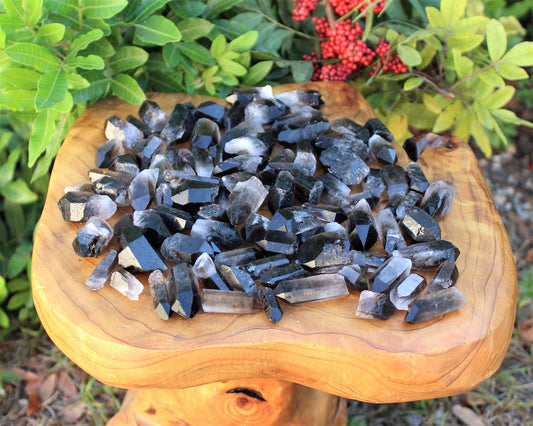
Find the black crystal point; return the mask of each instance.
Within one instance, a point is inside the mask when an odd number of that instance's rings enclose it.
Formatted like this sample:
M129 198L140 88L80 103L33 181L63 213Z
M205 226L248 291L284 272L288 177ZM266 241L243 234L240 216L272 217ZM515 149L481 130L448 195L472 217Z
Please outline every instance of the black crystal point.
M171 235L170 232L166 226L162 217L156 212L149 210L142 211L135 211L133 215L133 224L142 229L144 235L152 245L152 246L159 247L165 239Z
M280 320L283 314L281 308L274 292L271 288L266 287L261 290L260 295L263 308L270 322L277 324Z
M361 183L368 174L370 170L368 166L358 154L354 150L336 147L332 147L323 151L320 156L320 162L327 168L330 173L339 179L345 184L350 185L356 185Z
M207 149L212 146L220 144L220 138L221 140L220 131L218 125L213 121L207 118L200 118L196 123L194 127L190 143L191 148Z
M384 192L386 188L385 184L383 180L381 169L375 168L370 168L369 174L367 176L363 185L363 191L368 191L372 196L376 198L380 198L382 193Z
M231 266L220 264L218 268L222 276L231 289L239 291L243 291L247 293L251 293L255 294L259 291L253 279L249 273L237 266Z
M401 166L394 164L383 165L382 172L383 179L387 187L387 193L390 199L396 196L404 197L406 194L409 188L406 175L404 170Z
M100 195L89 192L81 191L70 191L63 195L58 202L58 206L65 221L78 222L86 221L90 216L97 216L103 219L109 219L116 211L118 205L106 195Z
M161 246L161 254L165 259L180 262L184 262L192 264L203 252L213 256L213 248L205 239L193 237L185 234L176 233L164 240Z
M187 180L177 187L173 196L172 197L172 201L177 204L182 206L190 204L203 203L209 203L213 202L218 193L219 189L218 184L214 183L196 180Z
M391 257L372 274L369 279L369 283L372 291L376 293L381 293L388 292L393 286L396 283L408 276L410 272L412 264L411 260L403 257L396 256Z
M159 169L145 169L138 174L132 181L129 188L129 193L131 201L131 204L134 210L145 210L154 196L155 196L155 190L159 173Z
M275 230L270 230L265 233L264 238L256 242L258 246L269 252L291 255L297 251L299 242L297 237L293 234L281 231Z
M214 220L202 219L197 219L191 229L191 237L203 238L209 242L213 242L218 246L226 248L234 248L245 242L238 230L233 226L228 223Z
M401 226L404 230L415 242L420 242L436 240L440 240L441 236L440 227L436 220L423 210L417 207L414 207L406 213L401 222Z
M171 309L171 302L170 304L167 288L167 281L160 270L155 270L150 274L148 279L149 283L149 287L155 311L159 317L164 320L168 320L170 315Z
M270 220L264 216L259 214L255 213L248 218L245 224L245 233L247 242L254 242L258 240L263 239L266 232L270 224Z
M169 144L175 142L179 142L187 138L192 132L195 123L194 116L194 106L190 103L185 103L183 104L177 104L174 108L165 127L161 131L160 136Z
M190 228L192 225L192 216L188 213L172 207L164 205L157 205L159 206L154 206L151 210L161 216L166 226L172 234Z
M155 132L160 132L164 128L167 123L169 118L167 113L161 109L159 105L155 101L145 100L141 105L139 111L139 115L144 122Z
M294 202L295 189L295 178L287 171L281 171L278 175L275 183L270 189L268 193L267 200L269 210L273 213L279 209L292 206Z
M261 274L260 278L261 284L270 286L274 286L278 283L282 281L296 278L305 277L310 275L309 271L296 264L295 264L273 268Z
M450 260L455 261L460 253L458 248L450 242L445 240L436 240L422 243L413 244L409 246L392 252L392 256L399 256L411 259L412 261L412 268L416 270L427 270L438 266L446 260Z
M122 146L122 142L118 139L110 139L99 147L97 150L96 161L96 167L106 168L111 166L118 155L124 154L124 150Z
M190 271L190 266L185 263L180 263L171 269L168 278L168 282L169 293L171 293L171 299L175 299L172 305L172 310L184 318L192 318L198 311L201 305L200 299L197 288Z
M428 187L429 183L421 167L418 163L414 162L409 162L406 167L406 173L408 178L409 184L409 189L420 193L424 193Z
M375 222L378 234L386 252L390 253L394 250L403 248L407 246L402 234L399 226L390 208L386 208L380 211L379 211L375 218Z
M307 202L314 205L319 203L321 198L324 187L324 183L315 177L311 176L297 176L295 179L295 195L300 201Z
M428 292L432 293L440 290L448 288L454 286L458 279L459 273L456 265L454 261L450 260L445 260L437 269L433 278L428 286Z
M429 320L439 316L459 309L465 305L466 301L462 292L455 287L449 287L451 288L441 290L437 292L427 294L416 299L411 306L404 320L409 323L416 323Z
M396 311L395 307L389 299L386 294L372 292L374 291L365 290L360 293L359 302L356 311L356 316L360 318L371 319L386 320L392 317Z
M83 227L78 230L77 235L72 244L76 254L83 257L99 257L102 253L109 243L113 235L113 231L110 225L105 220L95 217L91 217Z
M384 139L378 135L373 135L369 141L370 151L372 155L379 163L384 164L395 164L397 160L397 154L393 146L388 142Z
M118 264L123 268L133 272L143 272L152 271L157 269L166 270L167 268L165 264L143 234L138 232L139 228L135 227L126 227L122 230L121 243L121 250L118 255ZM128 232L131 228L132 232Z
M243 266L244 269L252 274L253 277L258 277L265 272L275 268L288 265L290 262L288 258L281 254L270 256L263 258L253 260Z
M207 118L215 122L220 126L222 126L227 110L227 108L219 104L212 101L205 101L196 107L195 115L198 117L202 117Z
M349 237L352 246L355 250L364 251L369 250L376 242L378 238L378 233L374 223L370 207L367 201L363 199L358 202L350 214L349 219L348 229L351 230Z
M450 211L455 194L456 189L454 184L448 181L434 181L428 187L420 203L420 207L433 217L436 220L440 220Z
M350 258L349 254L350 248L350 244L348 240L343 238L336 232L326 232L316 235L310 238L303 243L298 251L297 262L304 266L311 268L318 268L328 266L344 264L350 263Z
M371 135L378 135L390 143L394 142L394 137L390 131L384 123L380 119L376 118L371 118L365 123L364 127L368 129Z

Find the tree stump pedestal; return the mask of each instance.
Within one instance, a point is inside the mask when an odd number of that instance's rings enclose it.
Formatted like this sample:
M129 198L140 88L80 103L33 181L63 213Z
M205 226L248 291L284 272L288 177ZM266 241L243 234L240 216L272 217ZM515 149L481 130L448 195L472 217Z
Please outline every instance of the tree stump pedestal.
M340 425L346 423L345 404L338 396L376 403L391 403L449 396L470 390L495 372L501 364L511 338L516 307L516 271L508 237L476 159L469 147L452 138L440 146L426 148L419 161L429 181L448 180L454 182L457 190L452 210L440 223L443 238L452 242L462 251L457 261L459 279L456 285L465 295L466 305L459 310L423 323L407 324L400 311L387 321L366 320L354 316L360 293L353 291L344 298L298 306L283 305L284 316L277 325L271 324L263 313L252 315L198 314L191 321L176 317L164 322L155 314L148 288L135 303L108 286L96 292L86 286L85 281L100 259L77 257L72 248L72 242L81 224L64 222L57 206L66 186L88 181L87 172L94 167L96 150L105 141L104 130L106 119L113 115L123 118L137 113L138 107L110 97L90 107L80 116L70 131L56 159L42 216L35 235L32 270L32 286L36 309L47 333L62 352L93 377L107 384L129 389L124 406L110 424L225 424L277 424L284 425L333 424ZM359 93L346 83L308 83L276 87L277 92L298 89L318 89L323 95L323 112L331 120L345 116L361 123L373 116L373 111ZM191 95L154 93L148 96L169 113L177 102L192 102L195 106L209 98L222 104L224 100ZM398 148L400 165L409 162L402 149ZM147 273L138 277L146 284ZM115 223L119 214L109 221Z

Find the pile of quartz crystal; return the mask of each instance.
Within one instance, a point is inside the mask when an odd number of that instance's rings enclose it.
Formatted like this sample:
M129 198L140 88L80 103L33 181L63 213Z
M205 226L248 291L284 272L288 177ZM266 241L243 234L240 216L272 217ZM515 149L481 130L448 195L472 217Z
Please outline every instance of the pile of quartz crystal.
M298 90L274 95L270 87L237 89L228 99L228 107L207 100L196 107L189 103L177 104L169 115L153 101L144 101L137 117L110 117L104 127L107 140L97 149L96 168L89 171L90 183L68 187L58 204L65 220L87 223L79 229L72 246L78 255L100 257L113 237L119 249L110 249L86 281L91 290L99 290L109 281L111 287L135 301L144 288L135 273L149 272L149 288L157 315L166 321L172 312L189 319L199 312L249 314L264 310L270 322L277 323L282 317L281 303L302 304L347 296L351 290L361 292L355 312L356 317L386 320L399 311L406 311L405 321L412 323L421 322L460 308L465 302L463 294L455 287L458 273L455 262L459 252L452 243L441 239L439 220L449 212L455 192L454 184L444 181L429 182L416 160L424 146L424 139L408 141L405 147L412 161L404 168L399 166L391 132L375 117L360 125L345 117L330 122L319 109L323 103L319 92ZM122 215L113 228L106 222L120 207Z

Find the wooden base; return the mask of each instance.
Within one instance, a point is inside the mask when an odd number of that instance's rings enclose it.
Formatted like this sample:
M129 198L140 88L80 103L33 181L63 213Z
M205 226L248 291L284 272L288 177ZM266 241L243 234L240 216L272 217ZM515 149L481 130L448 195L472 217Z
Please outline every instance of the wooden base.
M343 426L347 425L346 404L345 399L300 385L275 379L252 379L235 381L218 382L196 387L180 389L145 389L128 391L120 411L108 422L108 426L142 425L172 425L239 426L245 424L249 426L290 425L324 425Z

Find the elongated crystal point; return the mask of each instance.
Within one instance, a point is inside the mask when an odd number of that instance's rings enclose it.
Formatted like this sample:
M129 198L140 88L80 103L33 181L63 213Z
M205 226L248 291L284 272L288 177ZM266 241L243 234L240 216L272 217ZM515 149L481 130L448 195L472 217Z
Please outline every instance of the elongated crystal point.
M149 283L149 287L155 311L159 317L164 320L168 320L170 316L171 309L171 305L168 294L167 288L167 284L166 279L163 274L160 270L155 270L150 274L148 279Z
M390 295L390 300L398 310L408 310L409 307L418 296L426 287L426 282L425 278L417 274L410 274L391 290Z
M229 204L228 215L231 223L234 225L245 223L249 216L257 212L257 211L267 196L268 192L262 183L257 177L254 176L244 182L240 182L236 184L229 197Z
M253 314L259 312L261 309L261 304L257 294L246 293L241 291L226 291L210 289L204 289L202 292L202 307L204 312L217 313L244 314Z
M351 231L349 238L353 248L357 250L369 250L376 242L378 238L378 233L375 226L370 206L366 200L362 199L356 204L349 217L349 228Z
M426 190L421 202L420 203L420 207L424 210L436 220L439 221L450 211L456 190L455 185L448 181L433 181Z
M375 222L379 237L383 245L386 252L390 253L394 250L403 248L407 246L400 229L392 212L388 207L378 212L375 218Z
M283 314L281 308L274 292L271 288L266 287L261 290L260 295L263 308L270 322L277 324L280 320Z
M182 317L187 318L192 318L198 311L200 307L200 301L197 286L190 271L190 266L185 263L179 263L171 269L168 278L167 277L170 298L173 303L171 309Z
M91 217L83 227L78 230L77 235L72 244L76 254L83 257L99 257L102 253L109 243L113 235L113 231L110 225L104 220L97 217Z
M460 253L458 248L450 242L445 240L436 240L422 243L413 244L407 247L392 252L392 256L398 256L407 258L412 261L412 268L416 270L427 270L438 266L446 260L450 260L455 261Z
M133 301L137 301L144 288L143 284L131 273L125 270L121 269L112 273L110 279L110 286Z
M404 320L409 323L417 323L435 318L439 316L462 308L465 304L466 300L462 292L454 286L449 288L422 296L416 299L411 306Z
M356 311L356 316L360 318L384 320L391 318L396 311L395 307L390 301L386 294L382 293L377 293L367 290L365 290L360 293L359 302Z
M112 249L100 262L93 271L86 281L86 285L93 290L100 290L108 279L117 263L117 250Z
M371 275L369 279L369 283L373 292L378 293L388 292L394 285L396 283L404 279L409 274L412 264L411 260L397 256L390 258Z
M344 277L339 274L324 274L284 281L278 284L274 291L276 296L291 304L314 302L322 301L345 296L349 294Z

